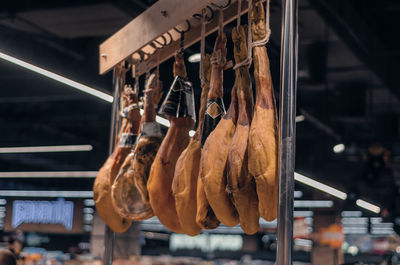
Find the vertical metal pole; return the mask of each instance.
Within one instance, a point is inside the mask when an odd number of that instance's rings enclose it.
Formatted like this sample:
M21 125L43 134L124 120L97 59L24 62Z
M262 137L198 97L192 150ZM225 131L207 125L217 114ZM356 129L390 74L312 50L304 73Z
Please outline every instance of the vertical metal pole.
M119 85L120 81L114 68L113 74L113 78L114 98L112 105L110 127L109 155L111 155L114 149L115 140L116 134L116 123L118 107L120 94L120 89ZM115 234L106 224L105 229L104 244L103 265L112 265L113 257L113 253Z
M295 145L295 130L297 75L297 34L297 0L282 0L282 24L280 74L280 108L279 137L280 148L279 155L279 199L278 222L277 236L278 244L276 265L288 265L292 264L293 238L293 208L294 186Z

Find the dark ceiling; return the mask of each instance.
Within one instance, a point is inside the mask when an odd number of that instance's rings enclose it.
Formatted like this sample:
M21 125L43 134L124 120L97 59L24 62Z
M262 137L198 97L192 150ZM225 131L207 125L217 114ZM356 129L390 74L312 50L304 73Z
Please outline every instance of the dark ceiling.
M399 188L400 184L399 98L400 92L396 81L400 51L398 43L400 31L396 24L400 10L400 2L395 0L380 1L364 0L299 0L299 46L298 115L305 115L305 121L297 124L296 171L342 189L352 195L346 207L352 207L354 198L362 197L389 210L389 217L400 216ZM0 171L26 171L97 170L107 157L111 105L108 103L4 61L0 61L0 105L1 147L16 146L91 144L94 148L92 152L37 154L0 154ZM151 0L79 1L5 1L0 10L0 51L12 55L80 82L111 93L111 74L98 75L98 45L156 1ZM94 179L47 179L1 179L2 189L65 189L90 190ZM280 1L272 0L271 7L272 40L267 46L271 57L274 85L277 93L279 82L280 18ZM187 64L188 72L196 87L196 95L200 95L198 79L198 64ZM225 97L227 103L234 79L233 70L227 70L224 81ZM167 85L172 77L171 60L161 66L162 79ZM345 153L334 154L331 147L342 142L347 146ZM383 146L383 153L374 156L367 150L372 146ZM207 51L211 51L216 34L207 37ZM185 51L187 55L198 52L198 43ZM232 24L224 28L229 36Z

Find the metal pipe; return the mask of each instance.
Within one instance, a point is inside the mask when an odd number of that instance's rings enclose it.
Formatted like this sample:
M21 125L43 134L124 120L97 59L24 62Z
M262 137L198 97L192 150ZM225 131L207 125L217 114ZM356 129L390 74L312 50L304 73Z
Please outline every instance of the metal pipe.
M120 98L120 82L119 77L115 69L113 71L113 77L114 99L112 105L111 115L110 128L109 151L109 155L111 155L114 149L116 133L116 127L118 107L119 102ZM104 244L103 265L112 265L113 257L113 253L115 234L107 225L105 227Z
M294 180L295 150L296 104L297 76L297 63L298 59L297 46L297 17L298 9L297 0L282 0L282 24L281 47L280 76L280 97L279 142L280 146L279 153L279 200L277 237L278 243L276 264L281 265L288 265L292 264L293 246L293 214Z

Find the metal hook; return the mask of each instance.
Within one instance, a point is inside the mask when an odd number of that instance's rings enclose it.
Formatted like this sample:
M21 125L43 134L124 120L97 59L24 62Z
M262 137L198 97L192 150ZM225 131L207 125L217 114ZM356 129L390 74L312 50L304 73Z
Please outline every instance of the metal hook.
M209 6L205 7L210 11L210 15L209 17L206 13L205 20L205 22L208 23L212 21L214 17L214 13L215 14L213 9ZM194 18L200 20L202 16L202 15L197 13L193 15Z
M166 33L169 37L170 38L168 43L166 43L164 47L166 47L172 44L173 40L173 38L170 32L167 31Z
M142 50L139 51L139 53L144 53L142 54L148 57L144 60L147 60L157 52L158 48L152 46L153 43L150 43L152 44L148 44L155 49L153 53L148 53Z
M187 29L182 31L179 30L175 27L172 28L178 33L181 34L189 32L191 28L191 24L189 20L186 20L187 25Z
M220 9L224 9L228 8L231 4L231 0L228 0L227 4L222 6L223 5L218 5L214 3L211 3L211 5L215 7Z
M154 43L155 41L154 41L149 44L152 48L156 49L155 50L153 54L155 54L157 51L158 50L163 48L165 46L160 44L161 43L155 42L161 45L161 47L159 47Z
M166 40L165 36L161 35L160 37L162 38L164 42L163 44L156 39L154 40L152 44L154 45L154 42L161 46L162 47L158 47L156 48L161 48L165 47L167 43L167 38Z

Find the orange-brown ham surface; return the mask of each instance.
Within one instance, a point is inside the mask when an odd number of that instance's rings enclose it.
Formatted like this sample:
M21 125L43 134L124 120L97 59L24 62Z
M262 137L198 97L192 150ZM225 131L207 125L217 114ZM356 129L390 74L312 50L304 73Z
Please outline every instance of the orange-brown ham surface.
M207 101L207 94L209 90L208 82L210 79L211 68L210 61L210 55L207 54L203 60L203 71L206 81L202 86L201 101L199 112L199 122L195 134L191 139L187 148L183 151L176 164L175 173L172 185L172 189L175 200L175 204L179 220L182 228L185 233L192 236L199 234L201 231L201 227L196 223L197 201L197 186L199 174L199 167L201 155L201 137L204 119L204 115Z
M248 168L248 155L247 151L249 131L253 110L253 98L249 68L245 65L240 67L236 70L240 76L240 82L237 87L238 101L238 118L236 128L229 151L228 160L227 183L227 190L232 196L232 200L238 212L241 227L246 234L253 234L257 232L259 227L259 222L258 201L254 179L249 173ZM246 33L241 25L239 28L233 28L232 33L232 37L234 45L235 57L236 63L243 61L247 56Z
M204 144L200 165L200 174L206 196L208 201L218 220L227 226L234 226L238 224L239 220L237 212L226 190L227 179L226 178L226 164L229 150L236 126L237 114L236 89L238 80L236 80L232 93L231 105L226 113L215 128L207 138ZM215 70L215 65L212 71L208 98L222 98L222 71ZM224 51L226 43L226 36L222 35L216 42L213 57Z
M120 146L119 142L126 136L136 135L139 127L140 119L139 109L133 108L126 113L127 117L123 118L121 128L116 142L118 143L113 152L99 171L94 183L93 191L94 193L94 199L96 207L96 211L106 224L115 232L123 232L127 230L131 224L131 220L121 217L112 205L111 190L111 186L126 157L130 152L132 148L132 144L127 144L124 146ZM125 108L138 103L137 95L134 93L131 87L126 86L121 96L122 108Z
M270 71L270 64L265 46L261 46L253 48L254 71L254 75L256 87L256 99L254 115L250 130L248 151L249 157L249 171L255 177L258 197L259 199L259 211L261 216L268 221L274 220L277 216L278 194L278 176L277 172L278 166L278 140L276 110L271 76ZM264 38L266 33L263 7L261 3L256 3L251 14L252 18L252 37L254 41L260 40Z
M149 200L152 207L153 211L163 225L174 232L180 233L184 233L178 218L175 206L175 200L171 189L176 163L181 153L187 146L189 142L189 130L193 128L193 121L190 116L177 118L175 117L168 117L171 124L165 137L158 151L150 170L150 175L147 184L147 188L149 195ZM186 72L183 55L177 53L175 56L174 71L174 75L176 76L187 77Z
M134 182L133 173L133 169L131 163L133 153L131 153L126 159L120 170L118 175L113 184L112 189L112 200L113 206L120 216L137 221L145 220L154 216L151 206L148 202L143 201L142 197Z

